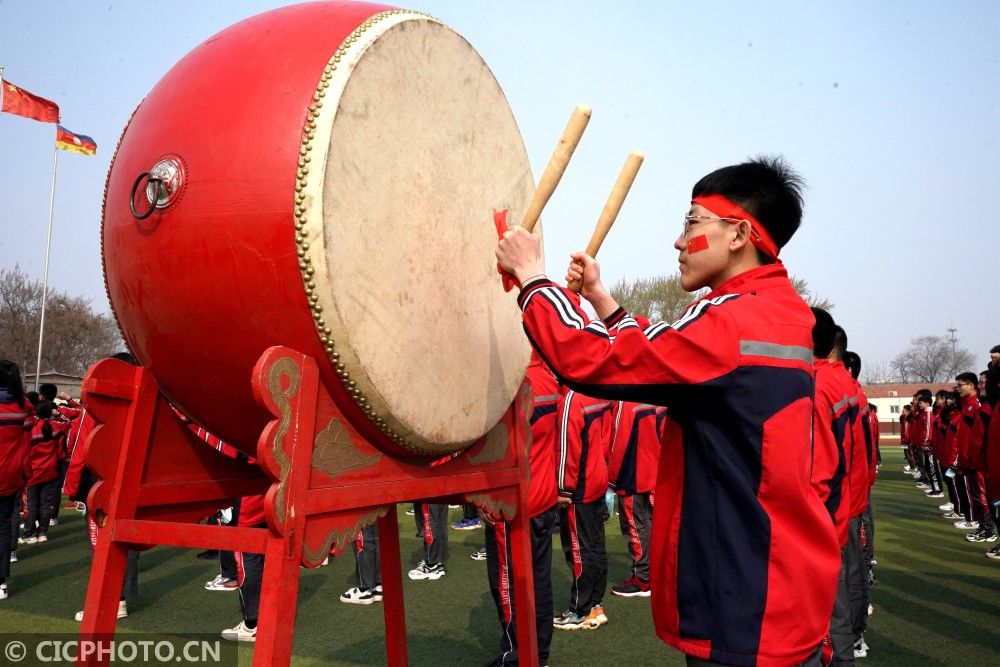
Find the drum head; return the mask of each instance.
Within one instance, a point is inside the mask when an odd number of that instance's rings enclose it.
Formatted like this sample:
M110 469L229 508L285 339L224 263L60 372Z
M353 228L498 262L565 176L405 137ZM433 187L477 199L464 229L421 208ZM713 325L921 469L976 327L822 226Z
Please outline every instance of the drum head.
M482 436L498 421L515 396L529 362L529 348L513 294L503 292L493 253L497 239L493 218L494 209L508 208L510 224L519 224L535 187L520 133L502 91L485 62L461 36L435 20L407 12L380 19L343 47L316 115L315 135L302 142L307 165L302 237L310 274L303 270L304 281L314 283L316 325L341 376L370 418L408 450L424 454L447 453Z

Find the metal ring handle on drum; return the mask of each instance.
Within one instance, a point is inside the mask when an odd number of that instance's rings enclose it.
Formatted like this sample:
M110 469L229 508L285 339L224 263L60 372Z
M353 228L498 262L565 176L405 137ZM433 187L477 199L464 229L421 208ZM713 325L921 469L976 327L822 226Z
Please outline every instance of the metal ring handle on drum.
M150 202L149 207L146 211L140 214L137 210L135 203L136 193L143 179L147 179L147 186L152 183L156 184L157 191L158 193L162 184L162 179L154 177L149 171L140 173L135 181L131 189L129 203L131 214L138 220L144 220L151 216L157 207L157 197Z

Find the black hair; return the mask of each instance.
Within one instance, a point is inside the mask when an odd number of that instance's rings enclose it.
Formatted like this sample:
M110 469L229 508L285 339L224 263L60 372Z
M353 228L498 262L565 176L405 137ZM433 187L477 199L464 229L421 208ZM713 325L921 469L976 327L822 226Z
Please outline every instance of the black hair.
M37 405L42 399L37 391L29 391L24 394L25 397L31 404L33 406Z
M128 352L119 352L112 356L113 359L119 360L134 366L137 366L138 364L133 355Z
M44 439L48 440L52 438L52 428L51 424L48 420L52 417L55 406L53 402L44 400L35 405L35 413L38 418L43 420L42 427L42 434Z
M847 351L848 343L847 335L844 329L839 325L835 325L835 332L833 346L833 350L838 360L843 360Z
M947 390L941 389L943 390L938 390L935 395L935 399L947 399L948 395L952 393Z
M872 412L878 412L878 408L877 404L873 403L869 403L869 410Z
M47 401L52 401L57 397L58 389L55 384L48 383L44 383L38 386L38 391L42 398Z
M16 363L5 359L0 359L0 389L5 389L10 395L12 400L17 403L20 407L24 407L24 399L25 397L19 367Z
M1000 353L1000 345L995 345L990 349L989 353L991 354L996 353Z
M816 358L823 359L827 358L832 350L834 341L835 329L836 326L833 318L826 310L816 307L812 307L811 309L815 319L815 323L812 332L814 355Z
M974 386L977 386L979 381L977 374L970 372L963 372L955 377L956 382L966 382L970 383Z
M904 412L913 410L911 404L907 403L903 405L903 410Z
M705 176L696 183L692 191L692 198L702 195L721 194L747 211L767 230L779 249L785 246L800 226L802 217L804 180L792 170L782 156L757 156L743 163L721 168ZM775 261L757 250L757 254L762 264L769 264Z
M859 355L852 351L845 351L843 361L845 366L855 380L857 380L860 374L861 368L861 359Z
M930 404L933 402L931 391L927 388L923 388L918 391L915 395L917 400Z

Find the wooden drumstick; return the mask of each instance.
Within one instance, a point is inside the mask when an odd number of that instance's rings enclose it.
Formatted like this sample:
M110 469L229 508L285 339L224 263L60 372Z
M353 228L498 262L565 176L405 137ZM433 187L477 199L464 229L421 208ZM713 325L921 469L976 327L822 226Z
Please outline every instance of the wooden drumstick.
M595 257L615 220L643 162L644 156L641 152L633 150L629 153L602 211L586 250L587 255ZM582 287L581 281L574 280L569 283L567 287L574 292L578 293Z
M554 151L547 164L539 181L535 192L529 204L521 225L527 232L532 232L540 216L542 210L550 198L559 182L589 122L592 112L591 106L584 104L579 104L574 110Z

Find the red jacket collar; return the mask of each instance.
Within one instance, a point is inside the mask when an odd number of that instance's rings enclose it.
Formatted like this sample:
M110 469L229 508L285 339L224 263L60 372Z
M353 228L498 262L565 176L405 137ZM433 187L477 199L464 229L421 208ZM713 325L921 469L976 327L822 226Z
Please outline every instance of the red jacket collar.
M731 278L723 283L703 298L711 298L725 294L740 294L749 293L760 289L784 284L790 285L787 272L783 264L777 263L761 266L748 270Z

